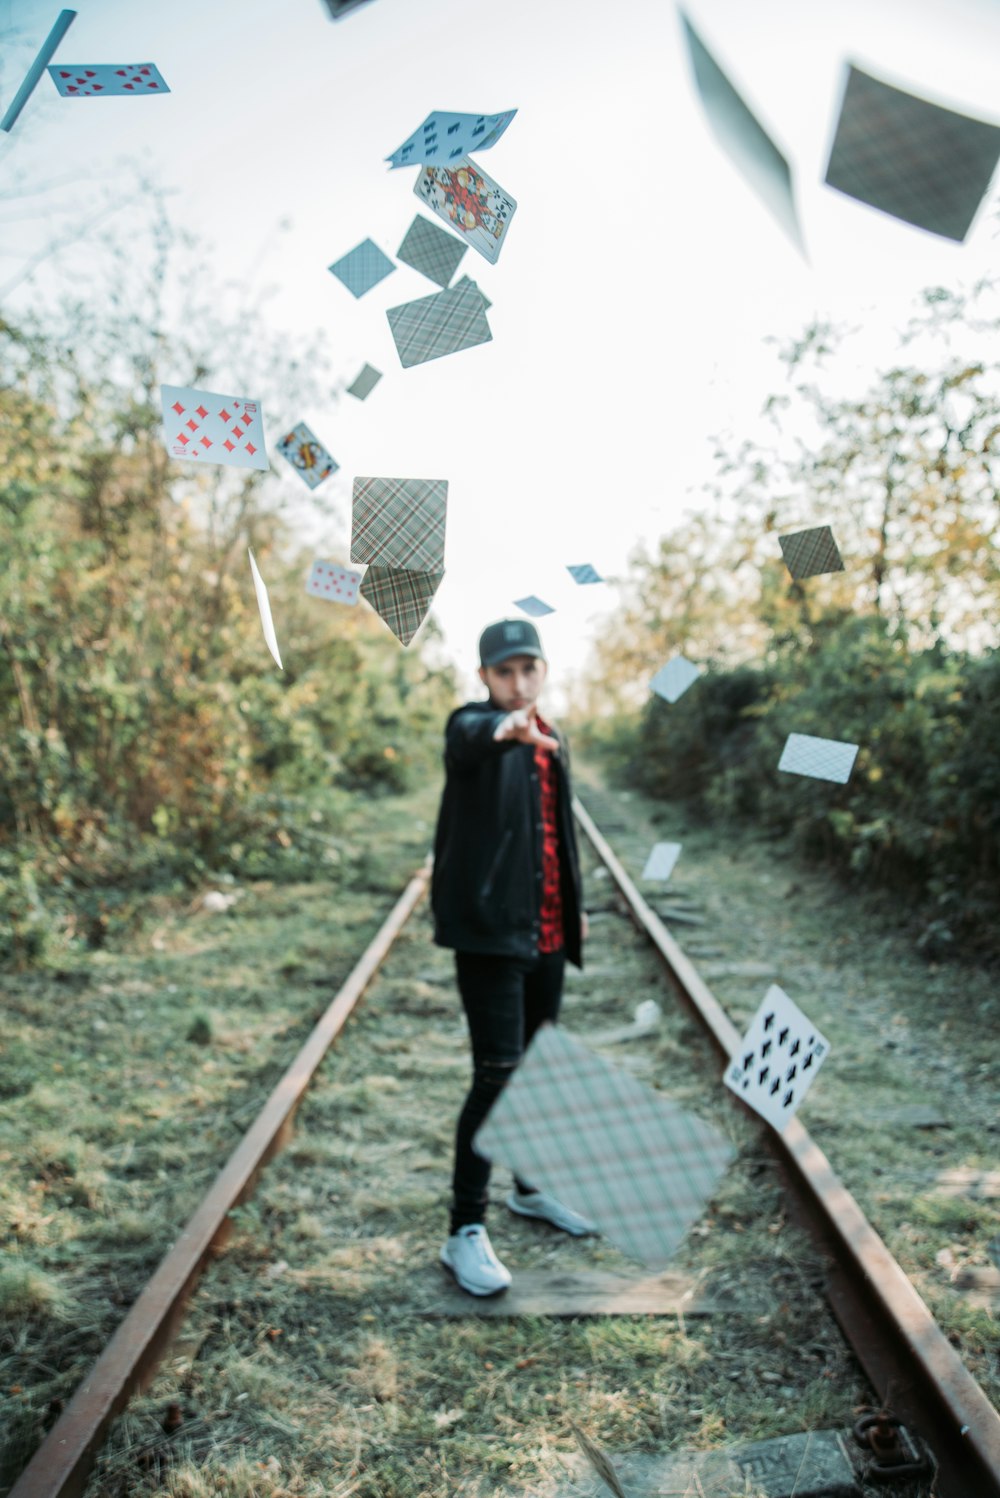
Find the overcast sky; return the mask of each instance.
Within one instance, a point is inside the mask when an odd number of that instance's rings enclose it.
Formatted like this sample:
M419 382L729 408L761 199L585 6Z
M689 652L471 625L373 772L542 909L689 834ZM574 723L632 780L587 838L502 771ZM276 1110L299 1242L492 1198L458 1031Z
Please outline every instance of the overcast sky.
M319 0L84 0L57 57L71 63L155 61L172 90L168 98L59 101L47 77L10 137L0 136L0 202L5 178L113 170L124 155L147 162L169 189L173 218L207 239L212 275L259 278L278 287L267 316L291 340L320 333L336 374L349 382L366 359L386 374L365 404L349 399L267 420L273 465L311 513L308 493L273 451L280 420L307 419L342 466L327 486L346 536L351 477L361 473L450 479L446 575L435 609L456 662L468 668L480 627L532 592L558 607L542 627L554 668L579 666L615 590L575 587L564 565L590 561L603 573L621 572L637 540L654 538L692 506L711 471L711 436L751 436L763 399L781 378L764 338L794 334L817 314L860 325L858 377L890 357L910 299L924 284L970 282L998 257L994 191L962 247L884 217L821 186L847 61L938 101L995 121L1000 8L988 0L838 0L691 0L688 15L792 163L809 261L799 254L714 142L691 81L676 11L661 0L375 0L334 24ZM325 268L368 235L392 256L417 210L413 169L389 172L382 160L434 109L490 112L517 107L518 118L480 163L519 203L496 267L469 250L462 264L491 299L492 343L409 370L401 370L383 310L436 288L403 266L357 303ZM3 107L59 9L33 0L0 0ZM12 311L80 275L93 251L85 237L6 299ZM2 229L0 285L13 279L53 226L47 218L16 218ZM216 389L253 396L239 368L219 368ZM128 236L128 204L108 224Z

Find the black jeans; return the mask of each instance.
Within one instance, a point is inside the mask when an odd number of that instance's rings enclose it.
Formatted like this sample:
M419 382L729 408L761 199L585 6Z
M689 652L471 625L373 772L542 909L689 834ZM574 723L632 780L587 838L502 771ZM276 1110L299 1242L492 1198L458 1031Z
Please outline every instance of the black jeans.
M457 981L470 1032L473 1060L473 1081L457 1124L451 1226L452 1234L462 1226L485 1221L491 1163L472 1148L472 1139L524 1054L530 1040L542 1023L557 1021L561 1002L565 962L564 950L553 953L541 954L531 961L495 955L456 952ZM519 1180L520 1189L532 1189Z

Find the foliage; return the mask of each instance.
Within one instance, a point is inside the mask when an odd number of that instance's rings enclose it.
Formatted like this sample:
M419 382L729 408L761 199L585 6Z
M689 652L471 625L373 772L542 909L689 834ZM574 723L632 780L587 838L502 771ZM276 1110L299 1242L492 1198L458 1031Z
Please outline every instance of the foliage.
M302 559L289 544L281 490L269 474L171 464L159 438L158 386L161 379L214 385L213 361L168 337L168 304L191 290L170 268L179 250L160 222L149 266L118 266L109 298L67 309L64 322L0 323L0 545L6 564L0 582L0 876L13 921L0 938L0 958L36 958L54 921L50 902L61 891L74 912L73 929L99 942L124 891L205 871L260 869L310 814L301 801L332 789L398 790L429 762L454 691L448 673L427 666L418 649L405 652L366 607L340 611L303 596ZM226 364L215 388L230 388L237 367L240 387L262 391L275 415L292 419L319 366L313 357L298 363L258 330L252 351L200 306L178 321ZM286 669L279 673L264 648L247 561L248 542L258 558L279 624Z
M594 654L585 732L620 772L656 795L690 801L711 815L750 817L853 876L905 892L923 911L924 942L935 955L956 941L993 951L1000 894L1000 711L997 707L1000 564L996 542L1000 367L987 357L969 357L970 346L1000 329L993 287L981 286L968 295L929 291L903 337L903 349L922 352L923 363L893 366L862 397L834 392L822 367L836 343L830 328L813 328L783 353L791 388L767 403L775 440L718 453L719 469L706 508L633 559L624 608ZM844 788L780 773L775 768L790 730L851 741L862 746L850 782ZM845 559L844 572L793 581L778 558L776 534L822 523L831 524ZM673 706L649 696L644 685L658 665L679 650L708 668L704 677Z

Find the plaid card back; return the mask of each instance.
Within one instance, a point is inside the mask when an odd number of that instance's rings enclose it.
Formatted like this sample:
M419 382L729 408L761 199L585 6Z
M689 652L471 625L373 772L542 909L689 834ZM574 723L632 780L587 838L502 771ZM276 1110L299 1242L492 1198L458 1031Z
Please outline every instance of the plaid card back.
M357 477L354 481L352 499L351 561L426 571L443 569L448 481L373 477Z
M443 229L417 213L397 252L397 259L422 273L442 288L447 288L468 246Z
M826 183L845 194L915 226L959 242L964 240L987 189L1000 153L1000 128L905 93L851 66L825 179Z
M593 584L603 582L602 578L591 564L580 564L578 565L568 565L567 569L577 584L582 585Z
M714 59L682 11L681 16L696 84L711 128L719 144L799 249L803 246L795 204L791 170L788 162Z
M383 376L378 370L366 363L352 384L346 388L348 392L360 400L365 400Z
M358 300L383 279L395 270L395 265L370 238L363 241L339 260L330 265L329 269Z
M844 784L848 782L858 751L858 745L804 734L789 733L777 768L782 771Z
M827 525L777 537L787 567L793 578L799 579L830 572L845 570L844 565L831 528Z
M475 282L463 279L461 283L450 289L388 309L387 316L402 366L407 368L493 340L485 314L484 300Z
M437 590L444 575L443 571L427 572L374 565L369 567L361 584L360 591L404 646L408 645L425 619Z
M475 1148L592 1220L624 1252L653 1268L665 1265L714 1192L734 1152L727 1140L715 1129L596 1054L558 1027L544 1025L535 1035L523 1059L474 1139Z
M682 655L678 655L662 667L651 679L649 685L652 691L670 703L675 703L691 685L701 673L700 668Z
M518 600L514 600L515 605L531 617L541 617L556 611L537 596L531 595Z

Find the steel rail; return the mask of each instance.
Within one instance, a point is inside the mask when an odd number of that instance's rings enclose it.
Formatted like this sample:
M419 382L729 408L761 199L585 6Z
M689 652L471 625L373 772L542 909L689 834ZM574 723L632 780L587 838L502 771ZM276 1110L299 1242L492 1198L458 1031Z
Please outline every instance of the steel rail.
M7 1498L75 1498L81 1494L110 1423L134 1395L145 1389L178 1327L186 1305L208 1261L222 1249L229 1232L231 1211L249 1196L263 1167L289 1140L296 1111L318 1067L427 888L431 867L430 857L413 878L293 1060L125 1318L10 1491Z
M936 1492L943 1498L1000 1498L1000 1416L958 1356L912 1284L799 1120L793 1117L782 1132L766 1131L805 1209L806 1222L834 1262L827 1286L831 1307L880 1399L895 1410L928 1444L938 1465ZM706 1027L726 1062L738 1052L741 1036L673 936L643 898L578 797L573 805L577 820L626 901L631 916L657 950L679 992Z

